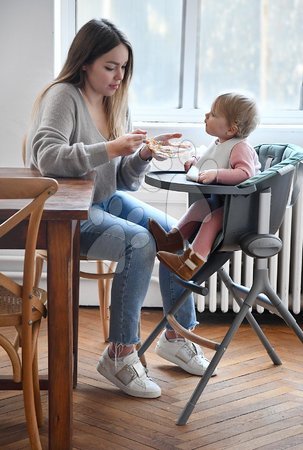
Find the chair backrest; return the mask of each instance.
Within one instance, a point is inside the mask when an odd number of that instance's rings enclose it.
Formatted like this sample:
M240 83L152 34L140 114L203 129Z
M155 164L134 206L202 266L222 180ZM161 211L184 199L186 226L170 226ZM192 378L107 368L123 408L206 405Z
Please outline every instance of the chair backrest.
M239 242L246 234L257 233L259 220L258 211L259 211L260 193L270 189L271 195L271 201L269 219L270 224L269 229L269 233L275 234L282 223L287 206L294 204L297 198L299 192L303 174L303 149L299 146L288 144L263 144L255 147L261 163L261 172L255 176L238 185L238 188L243 188L254 185L256 191L246 196L238 195L226 196L224 208L224 221L222 233L218 238L215 245L221 251L233 251L240 249Z
M34 281L35 253L39 228L45 201L58 190L58 185L55 179L39 177L19 178L11 177L13 178L0 178L0 201L5 201L8 210L13 211L5 221L0 224L0 239L12 230L24 220L28 220L25 248L22 288L16 283L4 274L0 272L0 284L8 289L17 296L25 298L26 296L31 294Z

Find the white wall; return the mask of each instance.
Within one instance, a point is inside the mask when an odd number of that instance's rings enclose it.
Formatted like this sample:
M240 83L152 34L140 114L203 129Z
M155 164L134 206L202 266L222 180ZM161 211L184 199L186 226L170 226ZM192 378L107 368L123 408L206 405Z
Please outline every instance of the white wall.
M22 166L21 149L22 139L27 127L33 101L38 93L53 77L53 64L54 60L53 41L53 0L0 0L0 59L1 63L0 78L0 131L1 153L0 166Z

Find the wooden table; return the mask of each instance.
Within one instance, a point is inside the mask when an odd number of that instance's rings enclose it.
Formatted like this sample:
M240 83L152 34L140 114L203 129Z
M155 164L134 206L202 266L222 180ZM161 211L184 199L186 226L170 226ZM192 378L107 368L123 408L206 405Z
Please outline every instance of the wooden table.
M84 177L75 179L70 178L58 179L59 188L56 194L47 200L41 223L38 241L38 248L48 250L47 274L48 306L48 376L49 410L49 450L55 450L72 449L72 400L73 378L73 348L77 348L77 330L73 330L73 304L78 306L79 294L79 257L80 237L79 226L80 220L87 219L93 194L94 174L92 173ZM0 240L0 248L15 249L24 248L25 227L21 226L17 231ZM39 172L24 168L0 168L0 177L19 177L40 176ZM0 208L0 220L4 219L8 211L12 211L15 207L2 204Z

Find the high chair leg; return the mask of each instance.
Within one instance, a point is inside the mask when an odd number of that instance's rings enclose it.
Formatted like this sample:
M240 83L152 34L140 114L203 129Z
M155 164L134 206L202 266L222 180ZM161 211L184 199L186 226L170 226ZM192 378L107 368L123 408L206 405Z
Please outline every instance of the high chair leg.
M140 359L145 352L150 346L167 324L167 318L164 316L162 319L147 338L145 340L142 344L138 351L138 355ZM177 311L186 300L190 292L190 290L186 288L176 303L171 309L170 312L171 314L175 314Z

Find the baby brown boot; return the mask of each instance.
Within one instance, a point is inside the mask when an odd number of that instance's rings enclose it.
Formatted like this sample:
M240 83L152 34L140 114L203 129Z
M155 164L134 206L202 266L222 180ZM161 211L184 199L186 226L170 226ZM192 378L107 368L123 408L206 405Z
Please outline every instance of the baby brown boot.
M181 234L178 229L173 229L167 233L155 220L151 219L149 221L149 230L154 237L155 241L156 241L157 251L164 251L173 253L179 250L183 250L184 246L184 242Z
M162 251L158 252L157 255L158 259L164 264L172 271L180 277L185 280L190 280L198 271L203 265L206 262L198 256L190 247L181 255L173 254L168 252Z

